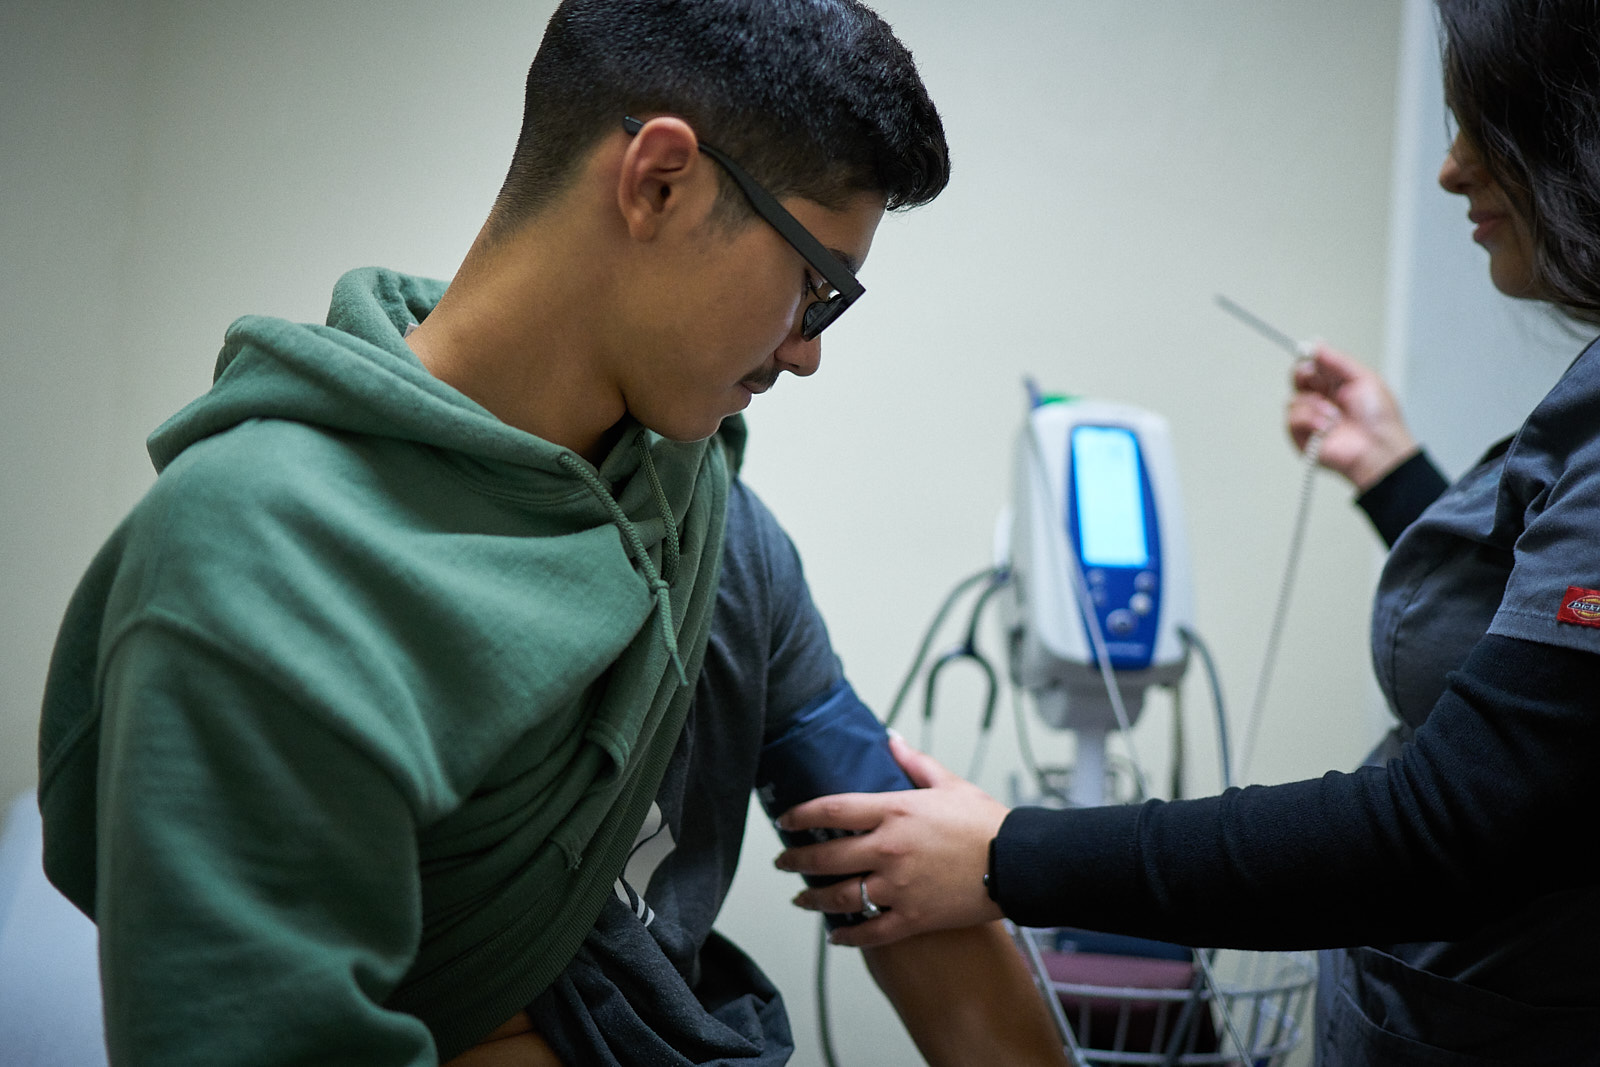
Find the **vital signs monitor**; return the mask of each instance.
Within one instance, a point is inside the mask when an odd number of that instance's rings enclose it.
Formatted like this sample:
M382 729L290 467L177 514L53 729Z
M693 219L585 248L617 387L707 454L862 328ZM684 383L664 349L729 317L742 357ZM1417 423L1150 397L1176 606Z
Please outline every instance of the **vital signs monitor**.
M1175 684L1184 673L1188 649L1179 632L1192 624L1193 607L1188 553L1169 430L1161 417L1136 407L1093 400L1041 399L1035 402L1017 438L1009 542L1010 595L1004 602L1013 682L1032 693L1041 717L1051 726L1077 732L1079 757L1073 801L1093 804L1100 799L1104 739L1112 729L1133 724L1148 686Z

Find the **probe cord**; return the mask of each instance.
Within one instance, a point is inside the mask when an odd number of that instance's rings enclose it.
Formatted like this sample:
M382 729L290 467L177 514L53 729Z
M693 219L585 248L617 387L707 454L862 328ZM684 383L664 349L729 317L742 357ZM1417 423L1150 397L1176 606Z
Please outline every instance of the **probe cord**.
M1302 464L1302 476L1296 518L1267 643L1250 710L1239 763L1239 781L1249 782L1249 768L1258 736L1267 694L1278 656L1293 586L1308 524L1317 467L1325 437L1331 428L1332 424L1310 435L1304 450Z

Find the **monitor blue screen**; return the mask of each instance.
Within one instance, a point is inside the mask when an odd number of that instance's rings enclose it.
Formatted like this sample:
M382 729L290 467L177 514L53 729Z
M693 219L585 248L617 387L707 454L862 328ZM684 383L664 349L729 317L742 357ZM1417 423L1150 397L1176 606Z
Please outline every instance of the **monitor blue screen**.
M1072 429L1071 447L1080 550L1085 566L1140 567L1148 565L1150 557L1143 503L1139 452L1135 434L1124 428L1083 425Z

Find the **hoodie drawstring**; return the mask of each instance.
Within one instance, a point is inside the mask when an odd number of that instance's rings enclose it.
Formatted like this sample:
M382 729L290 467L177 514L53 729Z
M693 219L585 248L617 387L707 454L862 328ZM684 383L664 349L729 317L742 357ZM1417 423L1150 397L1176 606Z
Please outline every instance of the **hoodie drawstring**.
M663 576L650 558L636 527L592 468L570 452L559 455L561 465L580 479L607 511L613 525L618 529L644 573L647 584L655 598L660 634L681 685L687 685L688 681L672 627L672 608L670 596L670 580L676 577L681 551L676 523L648 447L645 433L635 438L643 466L650 481L656 504L665 525L663 564L667 577Z
M663 555L662 577L668 584L676 580L681 551L677 525L650 451L644 444L644 437L642 433L638 439L642 463L653 491L658 510L665 524L665 541Z

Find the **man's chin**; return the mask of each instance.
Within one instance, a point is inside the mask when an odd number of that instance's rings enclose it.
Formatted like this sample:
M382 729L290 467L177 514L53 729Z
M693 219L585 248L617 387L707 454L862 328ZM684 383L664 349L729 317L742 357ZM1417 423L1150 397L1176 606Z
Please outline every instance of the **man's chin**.
M738 414L737 410L707 425L676 425L669 427L645 426L664 439L678 443L688 444L707 440L716 434L722 425L723 418Z
M702 413L680 412L655 419L645 419L635 414L634 418L647 429L668 440L680 443L692 443L705 440L715 435L725 420L741 413L748 408L756 391L743 382L732 390L733 396L724 403L724 410L717 413L706 412Z

